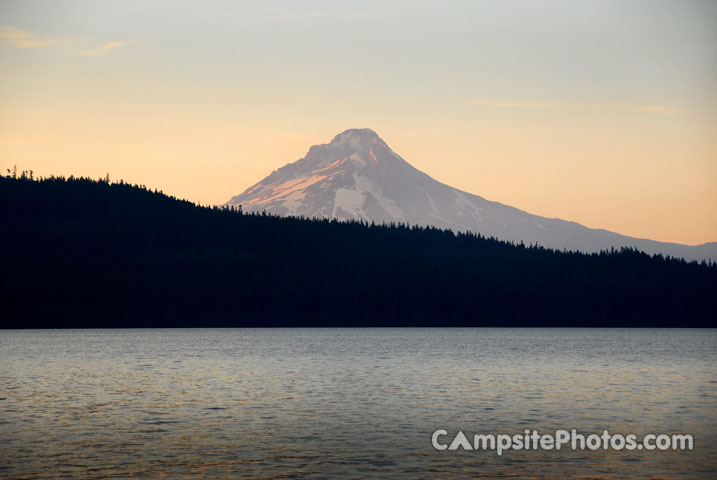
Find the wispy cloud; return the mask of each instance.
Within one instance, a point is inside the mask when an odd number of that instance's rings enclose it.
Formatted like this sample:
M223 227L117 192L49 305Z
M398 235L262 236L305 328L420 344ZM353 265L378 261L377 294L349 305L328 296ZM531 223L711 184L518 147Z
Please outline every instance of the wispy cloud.
M641 112L659 114L667 114L675 112L670 108L654 105L624 104L585 104L583 107L601 110L619 110Z
M130 45L132 42L124 41L112 41L108 42L97 48L81 51L80 54L86 56L101 56L115 49Z
M38 48L70 45L78 42L49 38L44 38L21 29L10 26L2 26L0 29L0 39L4 39L10 45L20 48ZM101 56L115 49L132 44L132 42L126 41L111 41L104 44L97 48L84 50L79 52L82 56Z
M20 48L39 48L56 46L69 44L69 42L55 39L50 39L42 38L23 30L9 26L0 27L0 38L4 39L10 45Z
M674 112L670 108L654 105L615 103L602 104L594 103L572 103L550 102L524 101L503 100L487 98L467 98L465 102L474 105L493 107L522 108L549 109L579 109L627 111L657 114L668 114Z

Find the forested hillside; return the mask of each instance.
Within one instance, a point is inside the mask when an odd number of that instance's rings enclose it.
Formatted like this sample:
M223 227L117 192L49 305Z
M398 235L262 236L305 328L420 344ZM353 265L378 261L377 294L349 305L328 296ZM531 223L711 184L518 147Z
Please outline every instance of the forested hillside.
M37 179L0 177L2 272L0 328L58 327L243 326L717 326L717 265L698 264L627 250L588 255L506 243L488 238L434 229L278 217L198 206L140 186L72 178Z

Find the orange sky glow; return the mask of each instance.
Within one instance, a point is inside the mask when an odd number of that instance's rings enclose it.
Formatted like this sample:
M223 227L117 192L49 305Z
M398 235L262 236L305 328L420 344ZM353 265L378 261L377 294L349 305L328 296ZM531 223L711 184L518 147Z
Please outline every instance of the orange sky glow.
M372 128L408 162L445 184L543 216L556 217L632 236L690 244L717 241L717 33L717 6L703 2L548 2L540 7L523 2L452 2L433 4L388 2L274 2L66 2L4 2L0 6L0 169L32 169L36 175L78 175L124 179L203 204L221 204L281 166L304 156L310 146L327 142L347 128Z

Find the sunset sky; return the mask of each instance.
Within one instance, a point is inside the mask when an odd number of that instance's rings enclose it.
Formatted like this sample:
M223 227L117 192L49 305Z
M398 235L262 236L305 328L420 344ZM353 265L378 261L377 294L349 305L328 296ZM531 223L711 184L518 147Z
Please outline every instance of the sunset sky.
M33 169L36 175L56 174L119 178L204 204L222 204L277 168L304 156L310 145L324 143L346 128L360 127L374 130L405 160L443 183L544 216L557 217L633 236L691 244L717 240L717 1L444 1L440 2L336 1L64 1L0 0L0 168Z

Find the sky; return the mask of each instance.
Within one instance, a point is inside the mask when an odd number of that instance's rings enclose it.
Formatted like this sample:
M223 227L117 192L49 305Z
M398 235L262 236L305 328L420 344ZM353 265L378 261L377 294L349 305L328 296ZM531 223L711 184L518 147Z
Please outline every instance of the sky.
M0 169L34 170L35 175L66 175L120 178L206 205L224 203L281 166L303 157L311 145L325 143L347 128L371 128L408 162L445 184L543 216L560 218L637 237L691 244L717 240L717 2L684 0L448 1L132 1L0 1Z

